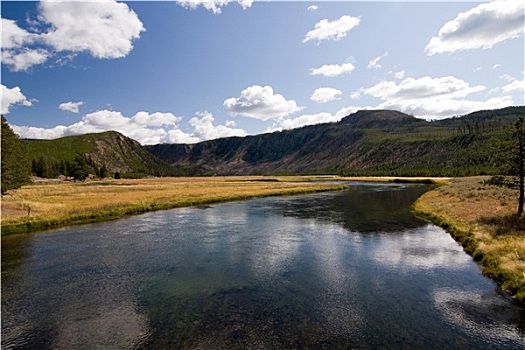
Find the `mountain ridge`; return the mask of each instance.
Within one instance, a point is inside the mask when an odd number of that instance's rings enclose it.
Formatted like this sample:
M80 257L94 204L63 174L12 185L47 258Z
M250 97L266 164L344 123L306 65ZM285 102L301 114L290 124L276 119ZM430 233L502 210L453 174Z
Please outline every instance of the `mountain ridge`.
M79 155L85 158L92 174L98 174L101 167L105 168L110 176L117 172L129 177L158 176L250 175L289 175L314 174L420 176L457 176L501 173L502 168L496 156L497 141L506 134L518 116L525 116L525 106L517 106L494 110L477 111L464 116L435 121L426 121L398 111L388 110L360 110L336 122L305 126L295 129L242 137L228 137L191 144L162 144L142 146L137 142L115 131L63 137L55 140L22 140L27 145L30 161L43 164L43 177L55 177L63 171L64 163L73 162Z
M164 144L145 146L146 150L175 167L193 166L198 175L229 175L312 174L399 175L413 176L434 175L453 175L494 173L499 170L493 155L486 150L496 147L491 139L502 133L503 126L512 124L518 116L525 116L525 106L518 106L496 110L478 111L464 116L436 121L425 121L398 111L386 110L362 110L348 116L338 122L305 126L300 128L265 134L217 139L190 145L184 144Z

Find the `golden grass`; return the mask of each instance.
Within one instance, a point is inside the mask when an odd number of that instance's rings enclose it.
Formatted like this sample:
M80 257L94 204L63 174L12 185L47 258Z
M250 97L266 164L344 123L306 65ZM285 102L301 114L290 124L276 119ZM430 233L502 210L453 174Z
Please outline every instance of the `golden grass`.
M416 212L428 218L447 229L463 246L466 252L472 255L481 265L484 273L497 281L503 290L513 296L516 300L525 301L525 218L516 217L518 194L516 190L488 185L484 182L488 177L455 178L449 184L428 192L418 199L414 206Z
M212 203L266 196L294 194L343 189L344 186L331 183L312 182L316 177L218 177L196 178L153 178L133 180L117 180L89 181L84 183L60 182L35 183L11 192L2 197L2 234L16 232L25 232L75 224L108 220L143 212L186 206Z

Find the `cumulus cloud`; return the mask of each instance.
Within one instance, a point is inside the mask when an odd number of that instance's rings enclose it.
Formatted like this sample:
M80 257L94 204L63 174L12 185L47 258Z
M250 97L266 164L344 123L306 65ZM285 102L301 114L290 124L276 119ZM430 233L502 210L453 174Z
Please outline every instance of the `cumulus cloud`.
M271 119L283 117L301 110L303 108L298 106L294 100L286 100L281 94L274 94L273 88L269 86L262 87L257 85L254 85L242 91L240 97L236 98L232 97L224 101L224 108L233 116L240 116L249 117L265 121Z
M61 110L70 112L75 113L79 113L79 107L83 105L85 103L80 101L81 102L70 102L62 103L57 107Z
M326 77L333 77L338 76L344 74L348 74L354 71L355 68L353 64L349 63L344 64L340 65L334 64L336 65L324 65L318 68L314 68L310 69L310 75L322 75Z
M176 2L181 6L185 8L191 9L195 9L201 6L208 10L213 12L215 14L222 14L222 7L226 6L231 2L236 2L245 10L253 5L253 0L239 0L235 1L229 0L177 0Z
M315 11L319 9L320 8L316 5L312 5L308 7L307 10L310 11Z
M393 99L421 99L431 97L435 97L444 96L448 98L453 98L464 97L473 93L485 90L485 87L480 85L471 88L469 83L457 78L450 76L438 78L433 78L426 76L418 79L408 78L402 81L398 84L391 81L383 81L370 88L365 90L366 93L373 96L384 100Z
M456 18L446 23L440 30L437 36L432 38L424 50L429 56L440 53L450 53L462 50L483 48L487 49L492 47L496 44L522 35L525 29L524 2L519 0L497 0L492 2L479 5L466 12L458 14Z
M136 14L124 3L107 0L94 2L78 1L73 2L53 1L44 1L39 4L39 19L50 25L51 29L46 33L42 34L43 41L58 51L89 52L93 57L111 59L124 57L133 49L133 40L140 38L141 32L146 30Z
M2 32L2 49L1 53L2 63L10 67L15 71L23 71L36 64L40 64L46 61L50 53L42 48L38 49L31 49L23 46L29 45L38 40L38 35L27 31L21 28L12 20L1 18Z
M413 114L417 117L429 119L440 119L453 116L466 114L476 110L487 109L493 109L506 107L512 104L512 98L508 96L504 96L482 101L469 100L464 99L469 95L483 91L486 89L483 85L472 86L467 82L452 76L437 78L432 78L427 76L418 79L408 78L402 81L398 84L392 81L383 81L369 88L360 90L363 93L378 98L384 101L376 107L383 109L395 109L406 113Z
M369 61L368 66L368 68L378 69L382 67L382 65L378 62L382 59L388 56L388 54L390 53L386 52L384 54L373 59Z
M324 87L326 88L319 88L315 90L311 97L310 97L312 101L319 103L323 103L339 99L339 97L342 93L343 92L339 90L334 88L330 88Z
M26 97L21 91L19 87L8 88L4 85L0 83L1 91L1 99L0 114L9 114L9 108L14 105L31 106L32 102L26 98Z
M23 138L50 139L73 135L101 132L111 130L117 131L143 144L174 143L194 143L215 138L233 136L245 136L246 132L241 129L234 129L226 126L213 124L214 119L210 112L197 113L190 121L190 125L194 128L192 132L186 132L181 129L180 124L182 117L178 117L170 113L157 113L139 112L133 116L128 117L117 111L101 110L86 115L78 122L68 126L61 125L51 128L43 128L12 125L13 131Z
M200 140L207 140L235 136L246 136L247 134L245 130L239 129L235 129L228 126L228 122L226 125L213 125L214 119L213 115L206 111L197 113L196 117L194 117L190 120L190 124L194 127L193 135Z
M281 131L285 129L292 129L310 125L333 122L337 122L349 115L356 112L361 108L350 106L341 109L334 114L329 113L325 112L316 114L309 114L298 116L300 117L279 120L279 122L274 124L266 130L267 134L269 132Z
M72 52L87 52L97 58L111 59L125 57L133 48L133 41L140 37L140 33L145 30L142 23L134 12L125 4L111 0L91 1L61 1L49 0L38 3L38 16L33 27L46 27L46 32L30 32L19 27L16 22L8 19L2 19L2 63L8 66L12 71L24 71L35 65L42 64L50 57L62 52L66 52L70 58Z
M332 40L336 41L340 40L345 37L350 30L359 25L361 18L345 15L337 20L331 21L324 19L315 24L315 28L307 33L304 39L303 38L303 43L313 40L319 42L323 40Z

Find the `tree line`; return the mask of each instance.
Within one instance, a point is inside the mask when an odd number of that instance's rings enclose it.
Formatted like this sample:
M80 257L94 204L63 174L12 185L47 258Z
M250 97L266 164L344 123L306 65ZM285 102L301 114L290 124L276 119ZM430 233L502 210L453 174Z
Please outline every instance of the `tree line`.
M100 178L104 178L110 176L109 172L105 164L99 167L88 157L78 153L73 161L71 161L62 159L54 162L47 159L43 156L41 156L37 159L33 159L31 163L31 171L34 176L45 178L56 178L62 175L63 176L72 178L75 180L84 181L91 173Z

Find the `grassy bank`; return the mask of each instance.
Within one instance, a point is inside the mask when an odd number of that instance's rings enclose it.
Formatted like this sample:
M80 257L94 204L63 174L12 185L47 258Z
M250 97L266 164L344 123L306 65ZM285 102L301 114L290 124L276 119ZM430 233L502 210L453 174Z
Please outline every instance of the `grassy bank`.
M440 187L423 195L414 205L416 213L429 219L436 224L446 229L481 266L484 274L494 279L504 291L520 302L525 302L525 218L517 218L516 214L518 199L518 192L512 189L491 186L484 183L487 177L472 177L452 179L449 184Z
M345 189L344 185L316 182L314 177L272 177L271 179L263 177L210 177L208 178L153 178L134 180L115 180L91 181L83 183L65 182L45 182L32 184L13 191L2 197L2 234L29 232L79 224L105 221L146 212L195 205L201 205L259 197L298 194Z

